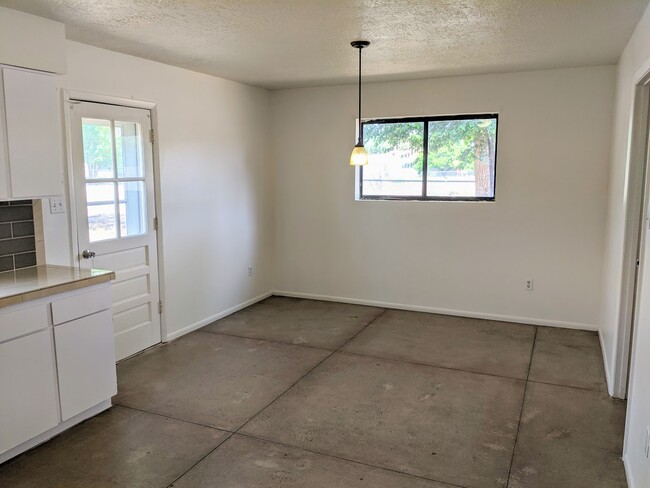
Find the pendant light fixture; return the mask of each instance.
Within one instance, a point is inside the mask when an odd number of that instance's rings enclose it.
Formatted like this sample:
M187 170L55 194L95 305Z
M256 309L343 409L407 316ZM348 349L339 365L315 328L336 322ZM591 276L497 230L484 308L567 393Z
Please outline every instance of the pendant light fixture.
M361 66L362 68L361 59L361 53L362 49L370 45L369 41L358 40L350 43L352 47L359 50L359 65L358 88L358 108L359 112L358 121L358 137L357 144L355 145L350 158L350 165L355 166L360 166L368 164L368 155L363 144L361 125Z

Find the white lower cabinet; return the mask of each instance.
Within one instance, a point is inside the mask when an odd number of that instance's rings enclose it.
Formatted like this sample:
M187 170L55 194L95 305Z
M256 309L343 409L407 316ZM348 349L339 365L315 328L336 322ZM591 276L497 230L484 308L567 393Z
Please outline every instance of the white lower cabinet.
M115 360L115 345L110 304L110 283L105 283L0 309L0 463L38 444L110 406L110 400L117 392Z
M0 421L2 425L0 439L0 453L8 450L56 426L59 422L59 410L54 352L52 342L52 329L47 329L0 345Z
M67 420L108 398L117 394L116 381L114 341L111 310L104 311L54 327L62 420Z

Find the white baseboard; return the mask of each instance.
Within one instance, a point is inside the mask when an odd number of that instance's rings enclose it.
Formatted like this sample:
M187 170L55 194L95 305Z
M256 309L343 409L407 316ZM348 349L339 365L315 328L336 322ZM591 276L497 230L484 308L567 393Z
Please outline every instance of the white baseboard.
M176 339L182 336L227 316L273 295L273 292L270 291L265 293L232 307L202 320L180 329L167 334L166 338L163 339L163 342L168 342Z
M613 397L614 395L614 385L611 378L607 354L603 336L601 331L599 329L599 338L602 356L603 358L603 364L605 372L605 376L607 388L609 395Z
M521 323L525 324L593 331L599 331L598 326L591 324L532 318L528 317L513 316L467 311L424 306L379 301L342 297L277 290L272 294L280 296L328 301L373 306L385 308L457 316L507 322Z
M623 455L622 459L628 485L628 488L637 488L637 486L634 480L634 478L628 464L626 455Z

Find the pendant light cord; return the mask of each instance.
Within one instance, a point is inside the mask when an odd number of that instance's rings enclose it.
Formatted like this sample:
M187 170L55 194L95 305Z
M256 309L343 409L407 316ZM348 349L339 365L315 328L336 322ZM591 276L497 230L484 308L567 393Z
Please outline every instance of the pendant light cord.
M362 65L361 56L362 48L359 48L359 65L358 88L358 107L359 111L358 124L358 144L362 144L361 120L361 115L362 111L361 106L361 75Z

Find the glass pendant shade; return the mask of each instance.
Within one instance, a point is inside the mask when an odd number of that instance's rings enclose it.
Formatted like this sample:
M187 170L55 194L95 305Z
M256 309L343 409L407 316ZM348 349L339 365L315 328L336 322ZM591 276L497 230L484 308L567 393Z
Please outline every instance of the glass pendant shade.
M350 166L360 166L368 164L368 155L363 144L357 144L354 148L351 155L350 160Z

